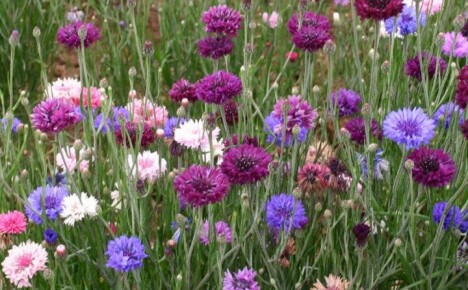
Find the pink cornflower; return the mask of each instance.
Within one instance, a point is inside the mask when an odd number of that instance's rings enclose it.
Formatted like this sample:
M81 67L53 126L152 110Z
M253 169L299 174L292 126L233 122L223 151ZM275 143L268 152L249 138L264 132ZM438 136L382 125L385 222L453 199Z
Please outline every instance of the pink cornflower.
M449 32L444 34L445 40L445 42L442 48L442 51L445 55L450 56L453 51L453 57L459 58L468 57L468 39L465 38L462 34L454 32Z
M279 20L279 16L278 12L274 11L273 11L270 16L267 12L264 12L262 16L263 22L269 25L269 27L273 29L277 27L278 25Z
M189 148L196 149L202 148L206 148L209 144L209 131L205 128L205 124L203 120L190 120L180 125L180 127L175 129L174 134L174 140L178 143ZM217 140L220 130L217 126L211 133L212 135L212 140Z
M165 172L167 168L167 163L165 159L160 157L157 152L144 151L143 153L139 153L135 163L133 156L131 155L128 156L128 164L131 171L133 175L143 181L153 182Z
M69 100L78 94L79 95L80 90L82 86L80 81L74 78L66 78L62 79L60 78L55 81L49 84L47 89L45 93L46 93L47 98L64 99Z
M101 102L107 98L108 97L104 94L102 92L99 88L93 87L89 87L91 88L84 87L82 92L83 102L84 107L88 107L88 91L90 92L90 96L91 106L93 109L101 107ZM73 95L71 99L72 103L77 106L80 106L80 91L78 90L77 94Z
M3 271L6 277L18 288L31 287L30 279L38 272L46 269L47 258L47 252L41 245L30 241L21 243L19 246L14 245L13 248L8 251L8 255L2 263Z
M130 119L135 123L143 122L155 128L161 127L167 122L168 118L168 113L167 109L163 106L159 106L153 103L147 98L139 99L134 98L131 102L127 104L126 108L129 112L131 117Z
M443 5L443 0L423 0L421 4L421 12L427 15L431 15L439 12L441 9Z
M6 213L0 214L0 234L19 234L25 231L26 229L27 223L25 215L21 212L20 212L16 210L14 211L10 211Z
M75 173L74 172L76 168L81 172L87 172L89 169L89 161L84 159L84 154L86 150L85 148L81 149L78 153L71 145L67 147L63 148L57 153L56 158L56 162L57 166L64 170L65 172L69 172L71 174Z
M345 279L341 278L341 277L330 274L328 277L325 277L326 284L324 286L318 279L317 282L313 285L314 287L310 290L347 290L350 285L350 283Z

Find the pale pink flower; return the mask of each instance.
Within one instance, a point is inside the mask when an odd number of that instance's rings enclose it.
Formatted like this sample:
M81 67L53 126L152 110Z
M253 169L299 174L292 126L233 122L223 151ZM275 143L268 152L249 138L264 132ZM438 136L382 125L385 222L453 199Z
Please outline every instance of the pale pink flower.
M18 288L31 287L30 279L38 272L46 269L47 253L45 249L39 244L29 241L21 243L19 246L14 245L13 248L8 251L8 255L2 263L3 271L8 279Z
M101 107L102 103L102 101L106 99L107 98L106 94L102 92L100 88L92 87L88 88L84 87L83 90L83 104L85 108L88 106L88 91L89 91L91 95L90 96L91 106L93 109ZM80 106L80 97L79 90L76 95L74 95L71 99L72 103L77 106Z
M350 283L346 280L340 277L331 274L327 277L325 277L326 284L324 286L318 279L317 282L313 285L314 287L310 290L347 290L350 285Z
M49 84L47 89L45 93L46 93L47 98L53 98L71 100L72 97L76 97L77 93L79 95L81 87L81 83L79 80L72 78L66 78L62 79L58 78L55 82Z
M163 106L158 106L157 104L153 104L148 98L139 99L134 98L127 104L126 108L129 112L132 120L135 123L143 122L155 128L161 127L167 122L168 118L168 113L167 109Z
M196 149L209 147L209 137L208 132L205 128L204 121L202 120L189 120L179 126L179 128L176 128L174 132L174 140L178 143L189 148ZM217 126L212 132L211 140L215 141L218 137L220 130Z
M211 153L211 149L209 143L205 145L200 148L203 153L202 157L204 162L209 163L211 162L211 157L217 161L215 164L219 166L222 162L223 160L222 155L223 157L224 148L225 148L223 139L219 139L221 140L213 140L212 144L213 148L213 153Z
M10 211L6 213L0 214L0 235L3 234L19 234L25 231L26 230L27 222L25 215L21 212L14 210L16 211Z
M81 149L78 155L74 147L70 146L62 148L57 154L56 157L56 162L57 166L73 175L75 169L79 169L81 173L89 171L89 161L83 159L84 154L86 150L85 148Z
M165 159L160 157L157 152L144 151L143 153L138 153L136 164L132 155L128 155L128 163L129 167L132 172L133 176L143 181L153 182L164 173L167 169L167 163Z
M267 12L264 12L262 16L263 20L263 22L269 25L269 27L273 29L277 27L278 26L279 18L279 14L275 11L273 11L270 16Z
M443 0L423 0L421 4L421 12L429 16L430 15L437 13L442 9L443 4Z

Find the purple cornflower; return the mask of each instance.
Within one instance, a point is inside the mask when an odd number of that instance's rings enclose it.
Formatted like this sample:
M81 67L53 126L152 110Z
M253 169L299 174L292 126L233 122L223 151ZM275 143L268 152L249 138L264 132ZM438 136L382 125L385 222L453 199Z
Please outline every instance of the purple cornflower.
M396 16L401 13L404 7L403 0L356 0L354 3L357 13L363 20L367 19L371 19L377 21L384 20L388 18Z
M465 209L462 214L462 220L459 225L459 230L463 233L467 233L468 231L468 209Z
M468 39L468 20L466 21L465 22L465 23L461 30L461 34L466 38Z
M219 202L229 193L230 185L227 177L218 169L197 165L192 165L174 179L174 187L178 195L180 202L184 204L188 204L194 207L199 207L213 203Z
M318 115L316 110L309 105L307 101L301 99L301 96L297 95L291 95L286 99L282 99L278 100L274 106L273 115L278 118L284 119L282 118L286 117L287 132L291 132L294 126L297 125L301 128L310 129L314 128L315 125L314 122Z
M443 223L442 229L447 230L451 227L456 228L462 221L462 214L460 210L457 206L451 206L449 210L447 210L447 202L443 201L444 202L439 202L434 205L432 213L433 221L438 224Z
M435 76L437 67L438 65L438 72L437 70L439 76L443 75L447 67L446 63L442 58L438 58L433 56L426 52L421 52L421 59L424 64L428 66L427 69L427 74L429 81ZM418 79L420 82L422 79L422 66L419 59L419 55L417 55L413 58L408 59L405 65L405 73L409 76Z
M455 118L459 117L459 124L461 125L463 122L463 113L464 111L457 105L452 102L448 102L448 103L441 105L437 111L433 114L433 119L435 123L438 123L439 121L443 121L445 129L448 129L450 125L452 117L453 114Z
M78 32L80 29L84 29L86 33L86 36L84 40L84 47L86 48L90 46L95 42L101 38L100 33L98 28L91 23L84 23L80 21L76 21L58 29L57 38L58 42L65 45L68 49L75 48L81 48L81 41Z
M332 104L338 108L340 117L347 116L357 113L359 110L359 105L361 102L361 98L359 94L352 90L347 90L342 88L337 91L331 94Z
M132 146L136 146L137 142L139 142L141 137L141 141L140 143L141 147L146 147L154 143L156 137L150 125L146 123L141 124L141 125L133 123L129 121L125 125L118 130L114 131L117 143L124 145L128 147Z
M195 92L198 99L202 100L206 103L218 104L222 104L226 101L238 95L242 92L242 83L240 79L236 76L228 72L224 71L219 71L201 79L196 85Z
M58 238L58 236L56 232L51 228L47 228L44 232L43 235L44 239L47 243L47 244L51 245L55 244Z
M396 17L396 25L394 27L395 17L387 18L384 23L387 33L391 34L396 33L402 35L407 35L412 34L416 32L418 23L417 20L416 11L414 7L405 5L402 12ZM424 13L420 12L419 19L419 24L421 27L425 25L427 17Z
M406 147L406 149L417 148L422 145L428 144L435 134L435 130L436 126L435 122L426 115L421 108L416 108L412 109L408 108L404 108L397 111L393 111L388 114L383 123L383 133L385 137L397 143Z
M231 126L238 122L239 117L238 112L237 105L235 101L231 99L223 103L223 110L225 115L226 121L227 124Z
M202 57L209 58L216 60L228 55L232 52L234 45L230 37L213 37L209 36L198 41L197 45L198 45L199 52Z
M277 147L281 146L288 147L293 145L295 140L292 134L292 130L288 132L287 129L283 129L284 125L282 118L276 117L273 111L269 116L265 118L264 130L268 135L266 141L269 143L274 143ZM299 127L299 132L296 138L298 143L302 143L306 140L308 129Z
M39 187L34 190L30 194L28 198L28 202L25 206L25 212L30 220L37 224L43 224L42 216L45 216L51 220L57 219L62 209L62 202L65 197L69 194L68 189L64 186L51 186L47 185L46 187Z
M466 109L468 102L468 64L461 69L457 78L458 80L456 91L456 94L455 101L460 108L465 109Z
M468 57L468 39L464 37L459 33L453 32L448 32L444 34L445 40L445 42L442 48L442 52L446 55L448 56L453 55L453 57L460 58Z
M198 99L195 93L195 85L184 79L180 79L180 80L173 84L173 85L170 91L169 90L169 95L174 102L179 103L185 98L190 102L194 102L198 100Z
M185 123L185 119L184 118L172 117L168 119L168 120L164 125L164 134L166 138L173 138L174 136L174 132L177 126L178 126Z
M327 40L331 39L330 29L330 25L328 20L325 16L311 12L305 12L301 20L301 23L299 23L299 18L295 13L288 22L287 26L288 30L292 37L292 42L300 49L304 50L308 52L314 52L319 49L323 47Z
M143 265L143 260L147 257L144 246L141 242L139 238L135 237L120 236L109 242L105 253L108 257L106 267L111 268L118 272L127 272L135 270L141 268Z
M76 109L72 105L65 101L60 99L50 99L43 101L34 107L32 111L31 119L34 129L37 129L45 133L57 133L61 131L65 128L78 122L79 122L80 118L79 114L74 110Z
M364 119L360 117L356 117L356 118L351 119L346 123L345 127L349 132L351 136L351 140L355 142L360 145L364 144L366 139L365 124L365 123ZM375 137L381 140L382 136L382 130L380 126L376 120L372 119L371 122L371 131L370 133Z
M335 0L334 3L339 6L345 6L349 4L349 0Z
M225 5L219 5L211 7L206 11L202 15L202 22L205 23L205 30L206 32L235 37L240 29L241 28L242 18L240 14L237 10L229 8Z
M352 230L354 235L355 235L357 247L363 247L367 244L369 233L370 235L371 230L370 226L364 223L360 223L355 226L354 226Z
M380 149L377 149L374 159L373 166L374 164L374 170L373 174L375 178L379 179L383 179L383 173L388 171L389 169L389 162L385 159L382 156L384 152ZM360 164L362 174L367 178L368 174L368 170L367 161L365 155L357 153L358 160Z
M228 270L226 271L225 276L223 280L223 290L260 290L261 288L255 280L255 276L258 274L252 269L248 269L246 266L244 269L240 270L233 274Z
M214 235L215 235L216 239L219 243L231 243L232 237L231 229L227 223L223 221L219 221L215 223L215 227L216 231ZM210 243L209 234L209 222L205 221L200 231L200 242L205 245L207 245Z
M287 234L296 229L301 229L308 223L308 218L302 203L300 200L296 200L294 195L282 193L277 195L273 195L266 204L266 222L270 229L276 234L283 230Z
M450 183L455 175L456 169L455 163L451 157L441 149L433 149L426 147L421 147L411 152L407 158L414 162L414 166L412 170L412 174L414 179L417 183L431 187L443 187Z
M464 138L468 140L468 119L467 119L460 125L460 129Z
M119 130L120 130L121 126L121 122L125 124L129 119L129 114L128 110L122 107L114 107L113 110L112 115L109 115L104 121L104 114L102 113L98 114L95 118L94 121L94 125L96 129L101 128L100 132L104 134L109 130L112 132Z
M269 154L262 148L247 144L244 144L231 149L223 155L223 161L220 167L221 171L226 175L231 183L236 184L247 184L254 183L264 178L269 174L268 167L272 159L270 154Z
M0 119L0 125L3 125L3 130L5 130L7 129L9 125L11 126L11 132L16 133L18 129L18 126L22 124L20 120L18 118L14 117L13 118L11 122L11 123L8 122L7 118L4 118Z

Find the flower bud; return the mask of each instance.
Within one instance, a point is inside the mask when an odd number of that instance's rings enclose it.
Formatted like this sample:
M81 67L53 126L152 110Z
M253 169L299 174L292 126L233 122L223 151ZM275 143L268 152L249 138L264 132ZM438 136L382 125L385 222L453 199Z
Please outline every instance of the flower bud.
M298 95L299 93L299 87L295 86L292 88L292 94L294 95Z
M159 138L159 139L164 137L164 130L160 128L159 127L156 131L156 137Z
M11 46L15 46L18 45L20 36L18 30L13 30L10 36L9 41L9 42Z
M458 14L454 19L453 24L457 32L461 30L465 24L466 21L464 15L462 14Z
M46 268L42 273L45 280L49 280L49 281L53 280L55 275L54 273L55 272L50 269Z
M394 242L395 247L397 247L397 248L401 247L403 242L402 241L400 238L397 238Z
M374 143L370 143L372 144L369 144L368 149L368 151L374 153L372 152L376 152L378 148L378 144Z
M361 110L361 114L364 116L370 116L371 112L371 108L369 104L368 103L364 103L366 104L363 104Z
M381 68L382 72L386 74L387 73L390 71L390 66L391 68L390 62L387 60L386 60L382 63Z
M187 98L183 98L181 102L181 104L183 108L187 108L188 107L190 103L188 99Z
M295 124L292 129L292 132L293 136L298 136L300 131L300 128L298 124Z
M130 8L134 8L136 5L136 0L127 0L127 6Z
M83 144L81 140L79 139L78 139L74 141L73 148L74 148L76 152L78 152L83 148Z
M107 79L105 78L104 78L100 80L99 86L104 89L106 89L107 88L109 84Z
M332 212L328 209L327 208L324 212L324 216L326 219L330 219L333 215Z
M22 97L20 100L21 104L25 107L27 107L29 105L29 101L26 97Z
M81 25L78 29L77 33L81 41L84 41L86 39L87 33L87 29L85 25Z
M184 117L185 117L186 113L184 106L182 106L178 108L176 113L177 117L181 118Z
M414 168L414 161L410 159L407 159L404 164L405 168L410 171Z
M318 85L314 85L314 88L313 86L312 90L314 94L318 94L320 91L320 87Z
M22 180L23 178L23 180L27 178L28 176L29 175L27 170L25 169L24 168L21 172L21 175L20 173Z
M137 72L136 68L135 67L131 67L128 72L130 78L132 79L136 76Z
M445 44L445 37L444 33L439 33L436 38L436 43L437 45L442 46Z
M333 22L334 26L341 26L342 22L340 18L340 14L338 12L334 12L333 15Z
M332 55L336 50L336 45L333 41L333 40L330 39L326 41L324 45L323 50L327 55Z
M41 34L41 32L40 28L36 26L37 27L34 27L33 31L33 35L35 38L39 38Z
M58 258L60 258L64 259L67 255L67 251L65 245L61 244L59 245L58 245L55 252L55 256Z
M153 45L151 41L147 40L144 43L143 50L143 54L148 57L153 55L154 51Z
M340 129L340 133L342 137L346 139L350 139L351 138L351 134L350 133L347 129L343 127L343 128Z
M322 204L319 202L317 202L314 207L315 211L321 211L322 209Z

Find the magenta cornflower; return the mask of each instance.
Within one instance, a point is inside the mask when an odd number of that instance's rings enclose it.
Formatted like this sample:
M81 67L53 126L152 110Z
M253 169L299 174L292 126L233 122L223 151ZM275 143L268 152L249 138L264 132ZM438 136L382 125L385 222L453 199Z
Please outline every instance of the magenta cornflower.
M65 101L60 99L49 99L44 101L43 101L34 107L32 111L31 120L34 128L39 130L45 133L57 133L61 131L67 127L76 123L80 121L80 116L72 105Z
M174 187L182 204L188 204L194 207L199 207L214 203L220 202L229 192L230 186L228 179L219 169L211 168L204 166L196 165L192 165L174 179Z
M173 84L173 85L170 91L169 90L169 95L174 102L179 103L185 98L190 102L194 102L198 100L198 99L195 93L195 85L184 79L180 79L180 80Z
M258 274L252 269L246 267L243 269L238 271L233 274L228 270L225 275L223 282L223 290L260 290L261 288L255 280L255 276Z
M218 243L231 243L232 237L231 229L227 223L223 221L219 221L215 223L215 231L214 235ZM200 240L202 244L207 245L210 243L209 232L209 222L205 221L201 229L200 234Z
M142 147L146 147L154 143L156 139L156 136L150 125L146 123L141 124L137 124L132 122L128 122L118 130L114 131L117 143L124 145L127 147L134 146L134 148L139 141L141 146Z
M211 7L206 11L202 15L202 21L205 25L205 30L206 32L235 37L240 29L241 28L242 18L240 14L237 10L229 8L225 5L219 5Z
M84 40L84 47L88 47L101 38L100 33L98 28L91 23L84 23L80 21L77 21L60 28L57 33L57 39L59 43L63 44L69 48L81 48L81 42L80 37L78 31L81 29L86 32L86 36Z
M410 153L407 158L414 162L414 167L412 170L412 175L415 182L430 187L442 187L448 185L455 176L456 168L454 160L446 153L441 149L433 149L426 147L422 147L415 150Z
M337 107L339 111L339 117L348 116L359 112L359 105L361 102L361 98L359 94L352 90L341 89L331 94L331 98L333 105Z
M468 65L465 65L460 71L458 77L457 76L458 81L456 89L456 94L455 101L458 106L463 109L467 109L468 99Z
M355 142L360 145L364 144L366 139L365 124L364 118L357 117L350 120L346 123L345 127L349 132L351 136L351 140ZM376 120L372 119L371 124L370 132L372 135L380 140L382 139L382 130Z
M242 92L242 83L240 79L236 76L228 72L224 71L219 71L215 73L207 76L203 78L196 84L196 88L195 92L198 99L202 100L206 103L217 104L222 104L226 101L238 95Z
M230 182L234 184L247 184L254 183L266 177L269 173L268 167L272 159L270 154L269 154L262 148L247 144L244 144L231 149L223 155L223 161L220 167L223 173L228 177Z
M446 62L442 58L438 58L433 56L426 52L422 52L420 56L425 68L427 64L427 76L430 81L436 74L436 69L439 76L443 75L446 69ZM408 59L405 65L405 72L407 75L420 81L422 80L422 68L423 68L419 59L419 55L417 55L413 58Z
M0 235L9 234L18 234L22 233L26 230L27 222L25 215L21 212L20 212L16 210L15 211L11 211L6 213L0 214Z
M223 105L223 109L225 117L227 124L232 126L233 125L238 122L239 118L238 110L236 102L231 99L231 100L226 101Z
M328 20L325 16L311 12L305 12L300 23L297 14L293 15L288 22L287 26L288 30L292 37L292 42L299 48L308 52L314 52L323 47L327 40L331 39L330 29L330 25Z
M198 49L201 56L207 58L211 58L215 60L219 59L227 55L231 54L234 47L232 40L228 37L212 37L208 36L208 37L202 39L198 41L197 46L198 44Z
M402 12L404 7L403 0L356 0L354 4L357 12L361 19L372 19L376 21L380 21L392 17L396 16Z

